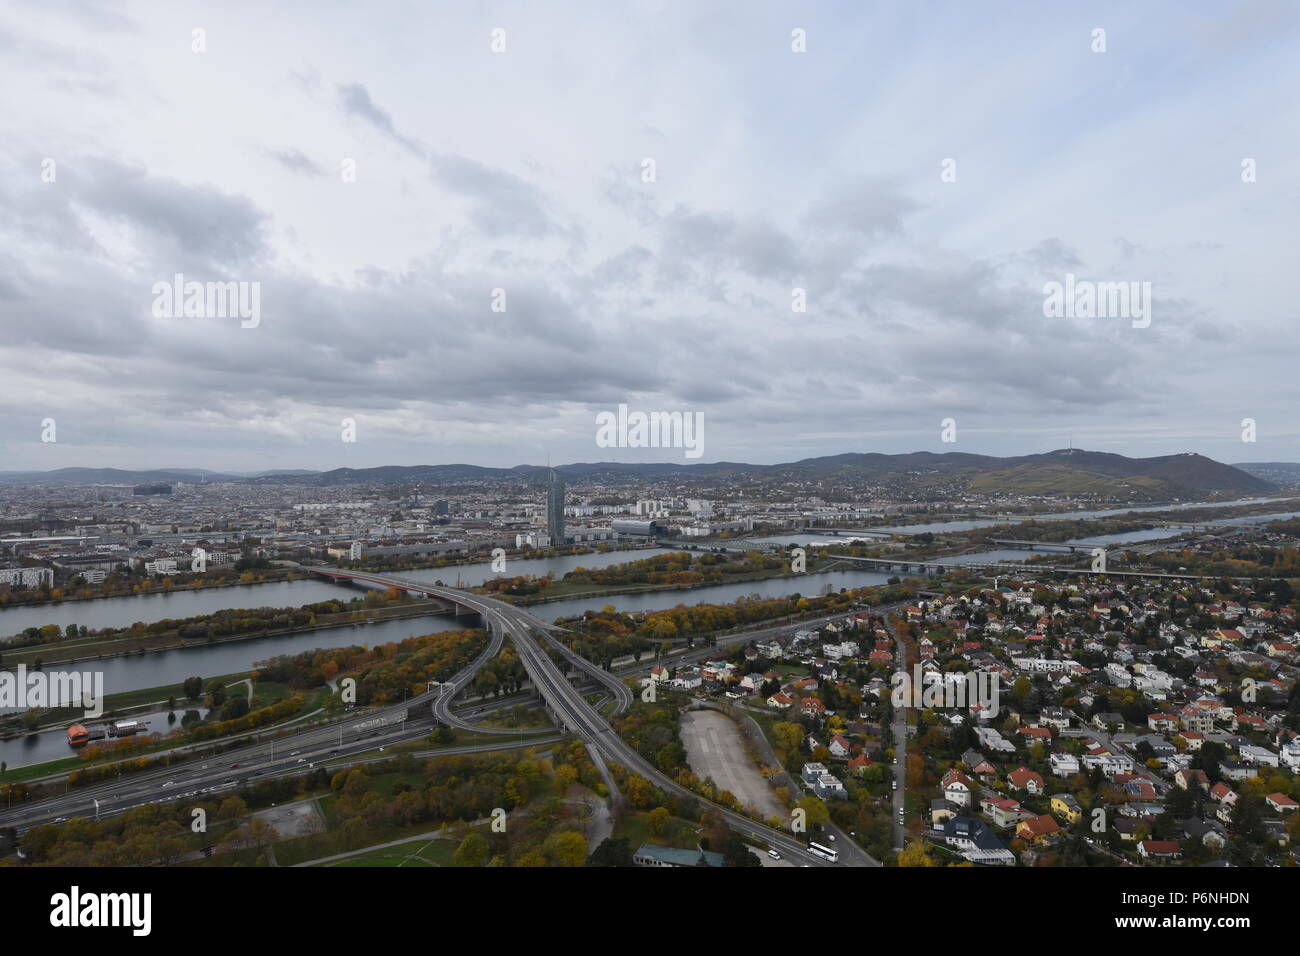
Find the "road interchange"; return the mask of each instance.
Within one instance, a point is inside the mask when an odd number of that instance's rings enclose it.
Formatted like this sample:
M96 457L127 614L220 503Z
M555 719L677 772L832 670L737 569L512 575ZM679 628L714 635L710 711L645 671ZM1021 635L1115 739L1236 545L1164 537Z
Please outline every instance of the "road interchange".
M325 568L306 568L325 577L378 587L393 587L441 599L478 614L489 634L488 644L474 660L447 681L401 703L377 709L356 722L314 728L243 750L231 764L215 756L196 766L197 761L120 778L0 812L0 824L21 831L41 823L60 822L72 816L105 816L148 803L209 799L260 778L292 776L309 772L324 761L335 762L428 735L433 719L445 726L503 737L503 741L448 749L439 753L471 753L553 742L553 728L518 730L477 725L450 710L453 700L510 639L557 727L574 734L607 759L635 772L663 791L720 815L731 829L784 854L793 862L809 866L827 866L830 862L809 852L797 835L767 826L706 800L667 776L619 737L608 722L552 660L548 650L564 659L585 682L594 682L613 696L616 714L627 712L634 694L625 681L576 654L552 635L560 629L513 604L467 591L377 574ZM880 865L855 846L839 865ZM705 647L683 659L709 651Z

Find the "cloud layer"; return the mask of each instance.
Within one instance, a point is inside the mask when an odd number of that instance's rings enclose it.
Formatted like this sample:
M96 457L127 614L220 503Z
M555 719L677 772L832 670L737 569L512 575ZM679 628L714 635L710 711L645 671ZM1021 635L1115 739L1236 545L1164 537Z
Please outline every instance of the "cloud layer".
M855 5L720 4L698 11L661 3L456 11L379 5L359 30L353 12L129 4L49 7L35 2L0 12L0 101L9 128L0 151L0 470L86 465L247 469L467 461L492 465L613 458L595 444L595 414L618 406L705 413L705 460L779 461L846 451L952 450L1011 455L1073 444L1142 456L1194 449L1228 461L1300 459L1295 403L1294 253L1300 198L1300 126L1293 119L1299 24L1292 7L1258 1L1195 14L1172 2L1074 11L1013 4L995 16L958 3L857 10ZM260 282L262 321L154 318L150 288L179 272L192 280ZM1152 283L1154 320L1044 318L1043 285L1065 278ZM619 460L674 459L680 452L627 450ZM956 418L958 444L940 444L940 421ZM1239 441L1244 417L1258 421L1258 445ZM57 419L59 442L40 442L42 419ZM341 419L356 419L358 442L340 443ZM807 30L808 52L790 51L793 28ZM1106 28L1107 52L1091 51L1094 27ZM505 29L506 51L491 51L493 28ZM205 53L192 52L193 30L205 29Z

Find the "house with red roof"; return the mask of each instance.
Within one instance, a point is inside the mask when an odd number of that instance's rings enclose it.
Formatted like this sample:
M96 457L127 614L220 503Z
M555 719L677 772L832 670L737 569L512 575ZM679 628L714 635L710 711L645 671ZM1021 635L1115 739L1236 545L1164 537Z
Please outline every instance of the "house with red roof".
M1008 774L1007 779L1009 784L1013 789L1022 790L1035 795L1044 793L1044 781L1041 775L1022 766Z
M1138 843L1138 851L1141 856L1148 859L1171 861L1181 859L1182 855L1181 846L1178 841L1145 840Z
M847 763L847 767L850 773L861 775L873 762L869 757L864 754L860 754L850 759Z
M1054 818L1049 815L1043 814L1020 822L1016 829L1016 835L1027 842L1033 843L1043 841L1058 833L1061 828Z
M1164 713L1154 713L1148 715L1147 720L1149 728L1154 731L1173 731L1177 729L1179 724L1179 719L1177 715Z
M806 715L816 716L820 717L826 715L826 708L823 702L819 698L811 697L804 697L800 703L800 710Z
M1280 792L1265 795L1265 801L1273 810L1284 813L1295 811L1300 805L1290 797Z
M941 781L941 786L947 799L958 806L967 807L971 805L972 795L975 791L975 786L966 774L955 767L948 770L944 775Z

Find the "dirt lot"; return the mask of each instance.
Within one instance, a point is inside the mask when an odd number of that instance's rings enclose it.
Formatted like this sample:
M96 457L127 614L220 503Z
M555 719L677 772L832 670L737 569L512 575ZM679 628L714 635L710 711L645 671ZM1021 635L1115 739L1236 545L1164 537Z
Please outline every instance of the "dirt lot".
M710 710L696 710L682 716L681 735L692 771L701 779L710 778L721 788L730 791L743 804L757 807L765 817L774 816L784 818L787 812L776 799L768 783L759 773L748 752L741 732L727 716Z
M324 821L318 809L315 798L264 810L254 814L272 826L283 839L309 834L324 829Z

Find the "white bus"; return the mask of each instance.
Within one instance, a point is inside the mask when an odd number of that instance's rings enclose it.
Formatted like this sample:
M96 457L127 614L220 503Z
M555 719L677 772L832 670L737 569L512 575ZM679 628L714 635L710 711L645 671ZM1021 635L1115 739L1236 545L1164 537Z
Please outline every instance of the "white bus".
M822 845L815 842L810 842L807 849L812 853L832 863L838 862L838 852L834 849Z

